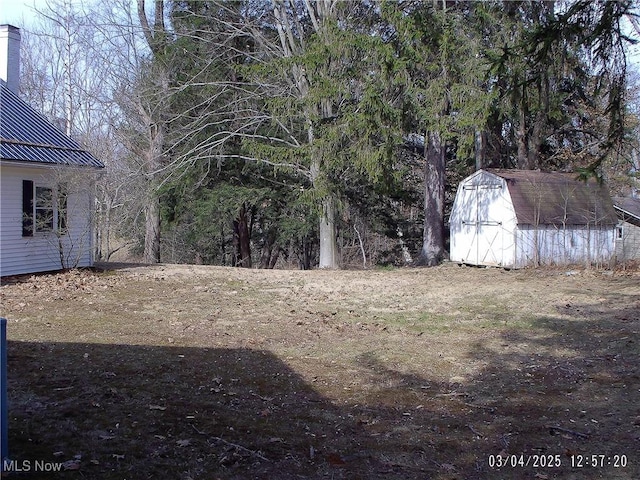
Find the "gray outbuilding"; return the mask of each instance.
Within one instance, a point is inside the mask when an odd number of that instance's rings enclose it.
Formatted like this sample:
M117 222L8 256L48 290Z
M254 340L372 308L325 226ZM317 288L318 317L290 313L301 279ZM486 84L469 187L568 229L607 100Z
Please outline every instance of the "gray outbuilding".
M614 207L619 219L619 222L616 228L616 259L619 261L636 260L640 260L640 198L624 197L613 197Z

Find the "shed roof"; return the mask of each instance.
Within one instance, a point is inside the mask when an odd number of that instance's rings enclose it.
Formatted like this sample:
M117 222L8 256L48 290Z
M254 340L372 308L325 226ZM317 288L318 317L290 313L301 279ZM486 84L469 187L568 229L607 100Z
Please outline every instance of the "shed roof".
M620 212L626 217L632 217L635 221L640 222L640 198L624 197L614 197L613 200L615 210Z
M574 173L547 172L524 170L489 169L487 171L505 179L507 184L515 211L518 224L543 225L614 225L618 222L611 198L606 187L600 184L596 180L582 181L577 179Z
M0 80L0 160L21 162L103 168L104 164L98 160L85 150L74 140L63 133L47 121L45 117L32 108L9 89L4 81Z

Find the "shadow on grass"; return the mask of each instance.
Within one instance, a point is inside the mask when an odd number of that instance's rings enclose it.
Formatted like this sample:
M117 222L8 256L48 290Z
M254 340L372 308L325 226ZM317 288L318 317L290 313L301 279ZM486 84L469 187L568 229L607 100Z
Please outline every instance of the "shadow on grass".
M345 444L343 430L350 424L336 407L320 396L281 361L268 352L243 349L219 349L66 343L32 343L11 341L9 345L10 455L18 467L26 461L31 468L27 478L76 478L77 470L59 474L33 472L37 462L68 462L73 469L75 459L80 459L79 470L85 477L98 479L123 478L298 478L310 475L354 478L360 468L369 468L367 460L347 465L338 452Z
M334 478L362 479L640 479L640 352L638 344L640 295L612 298L608 304L560 306L558 317L537 317L531 329L500 329L496 335L476 339L467 350L467 360L476 367L472 376L443 382L407 372L412 369L390 364L371 351L355 357L355 365L336 365L335 368L355 368L353 379L346 373L336 391L351 389L353 392L329 400L282 360L266 350L9 341L10 455L18 466L26 461L32 471L13 474L16 478L248 479ZM67 466L80 469L61 473L34 472L35 462L69 462ZM604 465L593 466L582 460L582 468L571 462L571 455L606 455ZM516 458L516 466L490 467L489 458ZM616 468L607 464L615 455L626 455L627 467ZM543 458L554 466L535 467L530 463ZM357 384L348 388L346 378ZM528 466L518 465L520 457Z
M369 371L371 385L377 385L365 401L379 420L369 431L376 429L384 439L383 450L397 454L403 443L406 447L405 456L411 456L414 463L418 462L417 454L431 461L422 464L429 478L572 479L640 479L640 381L640 349L638 333L640 325L640 295L620 294L598 304L559 306L561 316L535 317L530 328L500 329L496 335L478 339L471 343L467 356L469 363L480 367L471 377L453 379L444 383L394 370L371 354L360 355L358 364ZM405 422L392 421L392 411L406 416ZM508 463L498 469L500 462Z
M559 317L536 317L530 331L521 329L504 331L497 338L477 340L470 353L471 361L484 361L486 365L465 388L473 400L493 409L478 411L473 422L477 430L489 432L488 439L501 439L495 446L507 454L542 455L560 455L561 467L541 468L529 473L546 476L536 478L640 479L640 395L640 349L638 333L640 326L640 295L609 295L598 304L568 304L558 307ZM527 468L502 468L500 478L521 478Z

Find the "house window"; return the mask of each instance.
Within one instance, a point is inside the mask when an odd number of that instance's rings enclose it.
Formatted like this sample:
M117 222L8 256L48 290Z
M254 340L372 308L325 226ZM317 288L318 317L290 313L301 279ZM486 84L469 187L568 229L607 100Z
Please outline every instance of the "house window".
M54 206L53 188L48 187L35 186L35 232L48 232L53 231L54 225L54 215L55 211Z
M616 239L621 240L623 239L623 227L621 226L617 226L616 229Z
M31 236L35 233L55 232L59 234L65 234L67 227L67 190L65 185L61 185L54 187L48 186L34 185L34 182L29 180L23 180L23 210L22 235L27 237Z

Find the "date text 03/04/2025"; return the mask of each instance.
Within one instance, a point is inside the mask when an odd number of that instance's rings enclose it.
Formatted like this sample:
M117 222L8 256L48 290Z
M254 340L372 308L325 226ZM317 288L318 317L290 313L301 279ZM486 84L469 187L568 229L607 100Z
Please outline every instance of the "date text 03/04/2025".
M627 455L623 454L617 455L594 454L582 455L583 454L572 455L565 459L561 454L551 455L535 455L514 454L510 455L488 455L488 464L490 468L514 468L521 467L544 468L555 468L568 465L574 468L602 468L606 467L621 468L627 467L628 463Z

